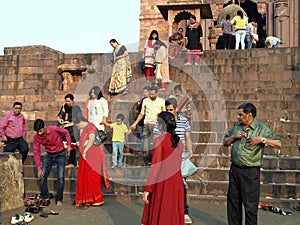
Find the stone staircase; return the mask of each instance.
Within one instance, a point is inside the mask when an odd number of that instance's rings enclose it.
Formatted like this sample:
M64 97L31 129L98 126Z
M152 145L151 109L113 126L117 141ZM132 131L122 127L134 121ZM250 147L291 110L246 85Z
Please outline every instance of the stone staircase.
M230 149L222 146L223 133L236 121L236 107L243 102L252 102L258 107L258 114L257 118L267 123L273 131L282 138L283 148L280 150L267 148L261 173L261 202L267 202L277 206L288 207L296 204L296 199L300 199L300 162L298 150L296 146L300 125L300 105L299 100L300 88L300 74L299 69L300 59L300 48L280 48L275 50L257 49L241 51L228 50L208 51L203 55L203 61L200 66L183 66L185 58L184 53L170 63L170 77L174 82L170 84L169 90L159 92L160 96L166 98L171 94L175 83L181 83L185 91L192 97L194 105L192 128L192 135L194 155L192 159L200 169L197 175L188 178L188 195L190 201L198 201L217 204L225 204L228 184L228 172L230 165ZM2 93L0 100L3 112L9 110L14 101L22 101L24 105L24 113L27 119L28 132L27 139L32 147L33 121L37 118L44 118L48 125L56 124L56 115L63 102L63 98L66 93L61 90L61 79L56 70L58 65L72 63L89 65L87 72L82 78L80 83L73 83L72 88L77 104L83 106L90 88L94 85L102 86L106 91L111 71L108 54L94 54L82 55L64 54L46 47L37 46L32 48L8 48L5 55L0 57L0 82ZM106 191L105 195L130 198L140 197L147 174L147 170L141 157L137 155L138 141L132 134L127 145L124 159L125 168L110 170L110 158L111 148L110 141L106 143L107 160L112 186L111 191ZM130 53L134 75L129 86L130 93L125 96L119 96L109 99L110 119L114 119L117 113L121 112L125 114L125 118L129 118L129 110L141 94L142 87L148 85L139 69L140 53ZM24 167L25 194L30 195L40 192L31 151ZM66 169L65 198L73 198L75 193L77 168ZM49 188L53 193L55 184L55 168L49 178ZM200 182L198 176L207 181L207 186ZM127 125L131 124L126 120Z

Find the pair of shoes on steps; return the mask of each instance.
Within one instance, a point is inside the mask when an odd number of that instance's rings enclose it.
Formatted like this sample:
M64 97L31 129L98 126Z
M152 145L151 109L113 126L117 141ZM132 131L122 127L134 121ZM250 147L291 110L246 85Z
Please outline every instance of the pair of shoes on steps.
M189 215L187 214L185 214L184 217L184 223L187 224L192 224L192 221Z

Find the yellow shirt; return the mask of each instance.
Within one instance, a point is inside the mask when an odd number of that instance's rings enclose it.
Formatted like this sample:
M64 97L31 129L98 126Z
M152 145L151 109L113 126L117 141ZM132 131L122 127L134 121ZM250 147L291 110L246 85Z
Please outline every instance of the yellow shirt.
M157 116L160 112L165 111L165 100L159 97L158 96L155 100L151 100L151 98L147 98L143 100L141 112L140 113L145 116L144 119L144 124L156 124L157 118Z
M110 126L113 130L112 141L117 142L125 142L125 133L128 132L128 128L127 127L124 123L120 124L120 125L115 122L111 124L110 125Z
M231 21L231 24L235 24L235 30L242 29L244 29L245 30L248 23L248 19L249 18L245 17L243 19L239 16L235 16Z

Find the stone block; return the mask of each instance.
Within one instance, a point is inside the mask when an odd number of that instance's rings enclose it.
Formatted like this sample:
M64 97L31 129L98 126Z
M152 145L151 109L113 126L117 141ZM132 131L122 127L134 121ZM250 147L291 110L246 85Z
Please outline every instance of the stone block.
M36 102L40 102L41 100L41 96L37 95L25 95L24 98L24 102L32 103Z
M13 153L0 153L0 171L1 169L0 178L0 200L1 204L0 213L23 206L24 185L22 171L22 164L21 155L17 153L11 154Z

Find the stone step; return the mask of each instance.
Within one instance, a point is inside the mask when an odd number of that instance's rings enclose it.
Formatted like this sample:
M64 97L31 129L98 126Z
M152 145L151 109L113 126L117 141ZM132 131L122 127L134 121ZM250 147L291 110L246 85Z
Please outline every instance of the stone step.
M298 184L276 183L278 184L263 184L262 182L260 194L261 198L270 199L274 199L274 198L287 200L298 199L300 198L300 185ZM206 181L206 186L199 181L191 180L187 179L188 187L188 194L191 196L210 196L221 197L226 195L228 188L228 181ZM143 186L145 182L144 180L134 180L114 179L110 179L111 183L111 190L105 190L105 194L123 195L127 195L138 194L143 192ZM38 179L34 178L24 178L24 186L26 195L29 195L31 193L39 193ZM75 195L76 185L76 179L72 178L73 179L65 179L65 195ZM55 179L49 177L48 182L49 192L55 193Z
M273 170L278 171L276 170L290 171L299 170L300 166L300 157L289 157L269 155L263 155L263 164L262 168L265 170ZM195 165L201 168L212 169L224 169L229 168L231 164L230 159L230 155L210 154L205 155L193 154L192 161ZM139 156L136 154L128 153L124 154L123 162L127 167L131 166L135 166L141 167L145 166L143 156ZM32 167L34 166L33 153L29 151L28 157L25 162L25 166ZM111 153L106 150L107 165L110 166L111 160ZM45 153L41 153L41 158L42 160Z
M222 205L226 205L227 203L227 199L226 195L222 196L198 195L189 194L188 192L187 197L189 204L196 203L204 204ZM267 198L260 197L260 203L263 204L268 204L276 207L285 208L292 208L296 205L297 205L299 200L294 199L272 198L269 197ZM108 201L111 199L117 199L118 201L122 201L122 199L128 201L133 200L131 201L137 200L142 201L142 196L143 192L136 194L128 193L130 194L116 194L105 191L107 190L102 189L105 200ZM65 190L64 195L64 199L66 200L70 199L73 201L75 198L75 192L66 192ZM27 192L26 194L25 192L25 197L35 196L38 192ZM56 193L54 192L50 192L54 194ZM53 205L53 200L52 203Z
M261 183L275 185L283 183L289 184L291 185L300 183L299 180L300 170L283 170L261 169ZM108 172L110 179L115 180L123 180L124 182L132 180L146 180L148 172L148 167L143 165L139 166L133 166L126 164L124 168L112 169L108 166ZM199 171L196 175L189 177L188 181L198 181L200 176L203 180L213 182L211 181L225 182L229 180L229 168L212 168L198 167ZM23 174L25 178L37 178L37 173L35 167L31 165L24 165L23 168L24 172ZM66 168L65 175L66 179L77 179L77 167L74 168ZM49 176L52 179L56 177L56 167L53 167L53 170ZM107 164L110 165L110 163Z

